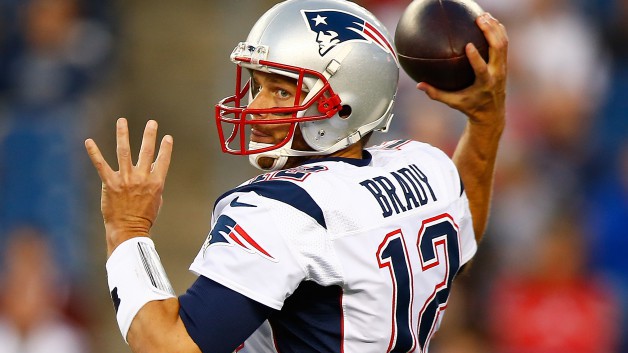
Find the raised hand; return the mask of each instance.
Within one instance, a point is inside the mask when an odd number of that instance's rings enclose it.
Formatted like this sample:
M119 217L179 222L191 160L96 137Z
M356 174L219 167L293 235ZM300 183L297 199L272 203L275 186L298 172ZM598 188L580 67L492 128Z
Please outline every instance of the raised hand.
M117 155L119 170L115 172L106 161L95 142L91 139L85 140L85 146L88 154L102 181L101 202L101 208L106 232L107 246L109 255L119 244L128 239L140 236L149 236L149 232L156 219L162 203L162 194L171 159L173 140L171 136L165 135L162 140L155 160L155 147L158 125L156 121L152 120L148 121L145 128L137 163L133 165L129 140L128 122L123 118L119 118L116 125Z
M504 26L496 19L486 12L477 18L476 22L484 34L489 45L489 62L485 62L475 47L469 43L465 48L467 56L474 70L476 78L473 85L460 91L450 92L439 90L425 82L417 85L418 89L425 91L430 98L444 103L451 107L464 113L470 120L471 124L491 124L503 125L505 114L505 104L507 68L508 37Z
M489 45L489 59L486 63L472 43L464 48L477 78L471 86L456 92L448 92L437 89L425 83L419 83L417 88L426 92L429 97L464 113L469 119L452 157L458 169L464 184L472 215L476 240L480 241L485 231L490 211L495 165L500 139L505 126L508 37L504 26L487 12L477 18L476 22L484 34Z

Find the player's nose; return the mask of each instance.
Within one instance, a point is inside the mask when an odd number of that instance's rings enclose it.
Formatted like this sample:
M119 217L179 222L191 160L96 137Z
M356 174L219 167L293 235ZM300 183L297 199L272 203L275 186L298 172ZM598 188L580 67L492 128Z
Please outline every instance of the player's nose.
M250 103L249 102L248 109L250 110L272 108L272 100L267 95L260 91ZM263 119L267 117L269 113L249 112L250 116L254 119Z

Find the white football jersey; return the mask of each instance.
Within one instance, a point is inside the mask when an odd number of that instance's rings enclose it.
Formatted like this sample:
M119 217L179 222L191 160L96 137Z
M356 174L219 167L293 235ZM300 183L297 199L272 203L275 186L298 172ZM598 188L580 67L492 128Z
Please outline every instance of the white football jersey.
M426 352L429 340L438 327L446 306L453 279L462 265L471 259L477 249L467 198L455 166L448 156L438 149L416 141L398 140L367 149L363 159L330 158L312 161L297 168L267 173L248 181L219 198L214 208L211 233L189 269L278 311L238 349L242 352L406 352Z

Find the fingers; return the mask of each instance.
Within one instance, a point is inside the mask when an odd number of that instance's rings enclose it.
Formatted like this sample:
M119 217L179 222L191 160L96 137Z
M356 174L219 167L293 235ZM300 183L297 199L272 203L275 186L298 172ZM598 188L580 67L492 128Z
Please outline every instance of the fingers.
M483 32L489 45L489 60L490 64L498 66L505 66L507 58L508 40L508 36L505 27L496 19L488 13L483 13L476 21L477 24Z
M137 168L141 171L148 173L150 171L154 156L155 150L155 145L158 125L156 121L152 120L149 120L146 125L144 132L140 150L138 159Z
M173 146L173 139L171 135L167 135L162 138L160 146L158 155L153 165L152 172L158 179L165 180L170 165Z
M426 95L430 98L434 100L441 101L443 100L442 96L447 94L446 90L445 92L425 82L419 82L416 87L420 90L424 91Z
M91 139L87 139L85 142L85 146L89 157L103 182L109 178L114 172L105 160L95 142Z
M119 118L117 121L116 128L117 154L119 169L122 175L127 175L131 172L133 164L132 163L130 145L129 140L128 121L124 118Z
M487 63L486 63L477 49L472 43L468 43L465 48L466 54L473 69L477 80L482 80L480 81L486 82L489 78L489 74L487 66Z
M170 164L173 145L173 138L169 134L162 139L157 157L154 161L155 148L158 126L157 122L153 120L149 120L146 124L136 167L134 168L132 161L129 139L128 121L124 118L119 118L116 124L117 153L120 175L126 178L137 172L147 175L152 173L159 178L165 179ZM85 144L89 157L103 181L115 173L105 160L95 142L91 139L86 139Z

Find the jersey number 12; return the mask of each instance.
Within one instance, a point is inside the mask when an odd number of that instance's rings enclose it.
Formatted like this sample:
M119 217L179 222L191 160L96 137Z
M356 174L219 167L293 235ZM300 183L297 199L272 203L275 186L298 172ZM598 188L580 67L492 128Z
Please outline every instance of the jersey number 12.
M423 221L419 230L417 240L418 259L412 259L409 255L401 229L388 233L378 248L377 257L380 268L389 270L393 284L393 293L392 331L391 338L387 352L404 353L414 351L417 340L420 347L420 352L425 352L430 339L436 328L441 311L445 309L451 288L452 282L460 266L460 249L457 226L450 215L444 214ZM437 282L433 283L433 291L425 298L415 298L413 280L413 266L419 264L422 272L437 271L442 274L442 278ZM413 305L415 299L420 300L422 306L418 314L418 323L415 327L412 323ZM445 255L441 259L440 254ZM442 248L440 253L438 247Z

